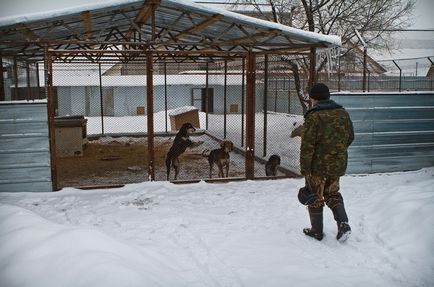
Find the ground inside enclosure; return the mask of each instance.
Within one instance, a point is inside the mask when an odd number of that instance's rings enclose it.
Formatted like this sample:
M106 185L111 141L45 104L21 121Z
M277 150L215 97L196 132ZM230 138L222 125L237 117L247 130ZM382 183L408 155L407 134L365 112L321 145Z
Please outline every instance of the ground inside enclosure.
M57 158L57 178L60 187L69 187L134 183L148 181L147 159L147 138L121 137L103 137L97 140L92 140L85 144L82 156ZM219 148L219 142L206 135L192 136L192 141L204 141L202 145L192 149L188 149L180 158L180 167L179 180L198 179L209 178L209 164L206 157L201 155L203 151ZM174 136L170 137L155 137L154 143L155 147L155 180L166 180L166 171L165 162L166 154L173 142ZM245 160L244 156L233 151L230 155L231 159L229 173L229 177L245 177ZM265 176L265 168L263 164L255 161L255 176ZM213 168L213 178L218 177L217 166ZM173 180L174 172L172 168L171 173L171 180Z

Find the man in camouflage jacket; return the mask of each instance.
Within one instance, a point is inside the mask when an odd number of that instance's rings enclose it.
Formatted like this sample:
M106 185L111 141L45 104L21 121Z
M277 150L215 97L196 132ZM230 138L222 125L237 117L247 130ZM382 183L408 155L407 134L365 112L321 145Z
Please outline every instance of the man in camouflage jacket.
M344 205L343 198L339 190L339 182L340 176L344 175L347 167L347 149L354 139L354 134L352 122L347 111L340 105L331 100L329 90L326 85L319 83L314 85L309 93L309 98L313 107L306 112L301 137L301 146L300 161L301 173L305 176L306 186L312 190L316 195L316 200L308 206L309 213L312 227L303 230L306 235L322 240L323 236L323 211L324 203L331 209L338 226L338 232L336 238L340 241L346 240L351 231Z

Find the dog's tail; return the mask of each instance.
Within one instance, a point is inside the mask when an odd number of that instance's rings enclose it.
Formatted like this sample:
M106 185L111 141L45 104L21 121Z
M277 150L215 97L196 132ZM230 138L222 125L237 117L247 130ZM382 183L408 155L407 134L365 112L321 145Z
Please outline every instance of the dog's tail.
M209 149L205 149L204 151L203 149L202 156L204 157L208 157L210 153L210 150Z

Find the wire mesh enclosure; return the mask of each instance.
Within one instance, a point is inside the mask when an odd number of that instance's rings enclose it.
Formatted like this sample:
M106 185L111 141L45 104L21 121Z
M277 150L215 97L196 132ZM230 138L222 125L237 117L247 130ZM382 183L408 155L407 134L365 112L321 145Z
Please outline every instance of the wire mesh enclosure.
M233 178L246 178L246 59L242 57L206 57L186 58L143 57L130 61L123 62L109 55L104 55L96 62L91 62L82 57L70 62L56 61L51 65L52 84L49 88L52 94L55 114L57 179L59 186L84 186L120 184L150 180L166 180L167 170L165 163L168 152L181 125L187 121L195 126L196 132L190 137L192 141L202 143L198 147L188 148L179 158L179 173L177 180L190 181L220 177L216 163L211 173L207 155L214 149L220 149L220 143L224 140L229 140L235 145L230 157L228 177ZM299 138L290 138L291 131L302 123L302 110L298 98L291 89L289 70L279 63L279 56L263 56L256 59L255 71L254 110L255 114L253 151L254 155L253 177L265 177L265 163L271 155L276 154L282 159L276 176L295 176L298 172L298 160ZM74 135L83 143L81 151L63 149L74 149L73 145L62 146L59 142L73 142L73 136L66 131L73 128L82 129ZM58 123L70 121L66 128ZM174 174L171 169L170 181ZM151 83L147 77L151 73ZM152 60L151 66L146 62ZM152 112L152 123L149 116Z

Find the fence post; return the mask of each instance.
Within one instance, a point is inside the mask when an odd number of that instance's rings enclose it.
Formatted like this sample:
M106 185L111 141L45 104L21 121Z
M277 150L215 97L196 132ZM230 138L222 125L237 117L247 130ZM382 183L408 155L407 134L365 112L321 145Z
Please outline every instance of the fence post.
M102 135L104 135L104 127L103 110L103 98L102 81L102 76L101 67L101 63L99 63L99 81L100 99L100 107L101 121Z
M0 101L5 101L4 79L3 72L3 58L1 50L0 51L0 84Z
M338 92L342 91L341 90L341 66L340 61L341 63L341 56L339 51L338 62Z
M363 56L363 92L367 91L366 90L366 83L367 79L366 75L367 67L367 51L366 47L364 47Z
M150 181L155 181L154 156L154 125L153 92L153 58L152 54L149 50L146 55L146 59L147 91L147 127L148 161L148 177Z
M367 91L370 92L370 72L368 68L367 71L368 75L367 80Z
M241 92L241 147L245 146L244 145L244 123L245 105L245 57L243 57L242 60L242 73Z
M209 101L209 96L208 92L209 86L209 63L207 60L206 67L206 75L205 92L205 104L206 122L206 130L210 129L209 128L209 109L208 105Z
M168 63L164 62L164 90L165 108L165 131L167 134L168 130L168 122L167 118L168 114L168 109L167 92L167 64Z
M291 79L292 78L288 77L288 109L287 111L289 115L291 112Z
M256 60L255 55L250 49L247 55L247 74L246 97L246 157L245 161L246 177L248 179L254 179L254 156L255 134L255 80L256 76L255 72L256 68Z
M268 110L268 57L267 53L264 57L264 83L263 98L264 96L263 103L263 110L264 116L263 114L264 119L263 136L263 157L267 156L266 155L267 141L267 130Z
M402 74L402 70L395 61L396 60L392 60L392 61L399 70L400 71L399 80L399 92L401 92L401 86Z
M55 109L53 95L53 83L52 58L51 54L48 49L48 44L45 43L44 54L45 89L47 101L48 122L50 153L50 159L52 187L53 191L59 190L57 176L56 150L55 134L54 121L55 113Z
M224 136L222 137L226 138L227 136L227 59L225 59L224 64L224 108L223 106L224 112Z
M12 100L19 100L18 89L18 65L16 56L13 57L14 75L14 92Z
M30 70L29 61L27 61L25 62L26 74L26 100L28 101L32 99L33 99L32 95L30 79Z
M36 67L36 76L37 92L37 98L40 99L41 99L40 92L40 85L39 68L39 63L37 62L35 63Z

